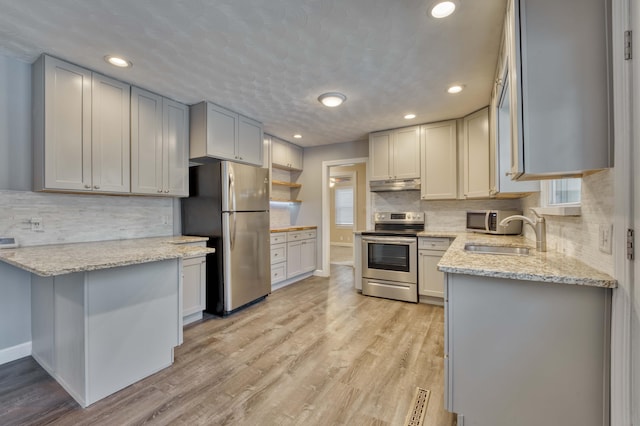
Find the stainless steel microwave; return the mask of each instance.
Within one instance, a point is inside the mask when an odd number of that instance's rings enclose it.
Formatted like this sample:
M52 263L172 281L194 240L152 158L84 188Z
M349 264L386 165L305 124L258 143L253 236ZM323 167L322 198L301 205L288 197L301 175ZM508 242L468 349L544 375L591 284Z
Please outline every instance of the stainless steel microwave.
M513 215L521 215L522 211L512 210L480 210L478 211L467 211L466 222L466 229L470 231L482 233L504 235L517 235L521 233L522 229L522 220L517 220L511 221L508 225L504 226L499 225L502 220Z

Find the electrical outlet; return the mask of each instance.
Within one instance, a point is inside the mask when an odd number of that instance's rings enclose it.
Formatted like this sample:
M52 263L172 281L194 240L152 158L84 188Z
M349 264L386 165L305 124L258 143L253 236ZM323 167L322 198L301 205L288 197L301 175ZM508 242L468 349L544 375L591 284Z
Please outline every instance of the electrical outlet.
M599 244L599 250L604 253L611 254L612 252L612 231L613 225L609 224L601 224L599 227L599 234L598 238Z
M31 227L31 231L36 232L44 232L42 218L36 217L32 217L30 220Z

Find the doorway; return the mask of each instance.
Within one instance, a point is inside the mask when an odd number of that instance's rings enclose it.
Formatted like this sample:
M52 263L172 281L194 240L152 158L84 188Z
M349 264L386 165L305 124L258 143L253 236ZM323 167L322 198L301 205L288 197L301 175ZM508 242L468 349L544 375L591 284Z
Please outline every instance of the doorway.
M328 275L330 271L330 265L348 265L353 267L354 251L354 231L368 228L368 216L369 194L366 189L368 158L349 159L323 162L322 225L322 254L323 271Z

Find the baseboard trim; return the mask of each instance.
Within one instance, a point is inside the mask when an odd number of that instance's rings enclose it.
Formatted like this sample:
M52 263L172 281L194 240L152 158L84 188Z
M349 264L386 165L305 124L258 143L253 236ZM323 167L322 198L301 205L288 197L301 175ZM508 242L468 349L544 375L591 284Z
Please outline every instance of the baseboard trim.
M31 355L32 353L32 342L30 341L18 345L0 350L0 365Z

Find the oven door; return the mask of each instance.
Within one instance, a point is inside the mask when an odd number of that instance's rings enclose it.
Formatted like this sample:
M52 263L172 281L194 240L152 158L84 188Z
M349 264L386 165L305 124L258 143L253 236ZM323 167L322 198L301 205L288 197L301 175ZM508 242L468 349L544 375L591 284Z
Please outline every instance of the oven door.
M411 237L393 237L387 236L383 237L367 236L362 236L362 274L363 278L367 278L408 283L417 283L417 238Z

